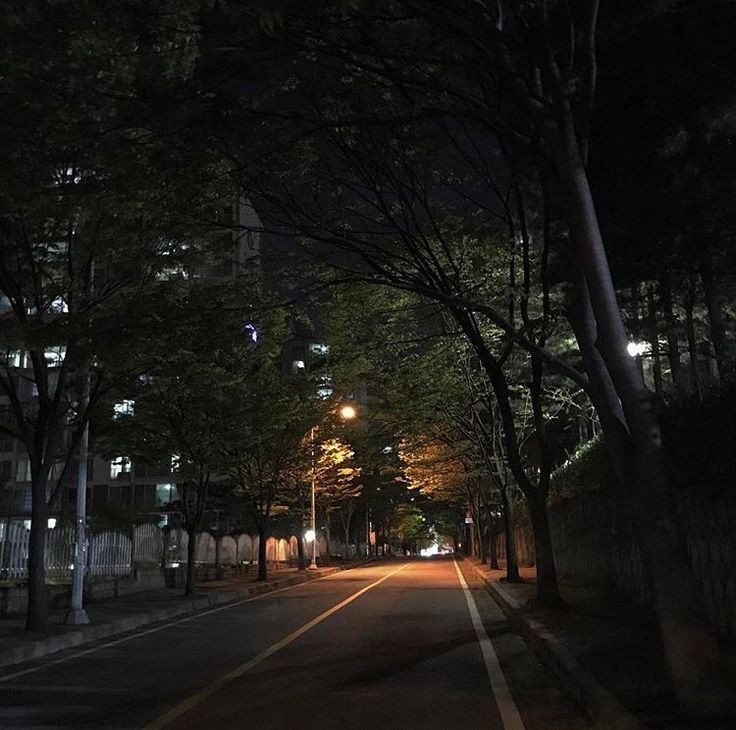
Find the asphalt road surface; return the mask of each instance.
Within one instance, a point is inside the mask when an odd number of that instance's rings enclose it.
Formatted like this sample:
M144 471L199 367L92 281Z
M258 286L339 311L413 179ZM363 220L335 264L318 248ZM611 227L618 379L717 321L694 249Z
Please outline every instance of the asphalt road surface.
M257 730L397 730L404 729L576 730L588 725L505 622L503 615L474 577L451 558L384 562L355 569L98 643L84 650L75 650L0 672L0 729L15 728L247 728Z

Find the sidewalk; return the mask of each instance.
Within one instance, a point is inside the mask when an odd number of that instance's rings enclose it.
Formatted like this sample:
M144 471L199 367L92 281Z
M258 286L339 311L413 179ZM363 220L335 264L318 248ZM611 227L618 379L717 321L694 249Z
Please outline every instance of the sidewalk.
M216 581L198 584L195 596L184 597L182 588L163 588L87 603L85 607L91 622L86 626L66 626L63 622L68 609L51 609L48 633L35 635L24 630L24 618L0 619L0 668L121 634L149 624L165 621L211 607L254 596L318 578L354 566L350 564L338 567L325 567L318 570L299 573L296 568L281 568L270 572L269 581L258 583L254 572Z
M704 723L688 721L679 714L667 681L656 620L652 611L619 598L602 595L590 588L570 581L560 580L560 592L568 607L564 610L542 609L535 607L536 589L536 573L534 568L521 568L523 584L505 583L505 572L466 559L464 563L483 580L503 610L548 669L557 675L573 696L585 709L597 728L608 730L633 730L641 728L660 728L668 730L724 730L736 727L736 720Z

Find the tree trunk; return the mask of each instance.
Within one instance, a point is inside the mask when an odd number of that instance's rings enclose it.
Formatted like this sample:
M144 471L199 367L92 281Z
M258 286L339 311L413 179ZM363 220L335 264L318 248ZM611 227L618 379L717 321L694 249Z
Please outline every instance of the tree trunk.
M497 543L498 533L492 533L489 540L489 558L490 568L494 570L499 570L498 553Z
M259 541L258 558L258 570L257 581L263 581L267 580L267 557L266 553L267 543L267 535L265 518L259 521L258 528Z
M196 544L197 532L195 526L187 526L186 529L188 538L187 551L187 568L184 594L187 596L193 595L195 590L196 552Z
M564 605L559 593L553 550L546 506L540 496L534 500L528 500L529 513L533 531L537 577L537 595L540 606L549 608Z
M222 535L217 535L214 537L215 541L215 574L218 579L222 577L221 562L221 548L223 537Z
M660 288L660 296L666 327L667 349L667 354L670 364L673 387L678 390L683 387L678 338L678 327L675 319L672 298L671 285L669 276L666 272L661 275L659 280Z
M298 571L306 571L306 563L303 538L302 531L300 530L297 535L297 549Z
M481 524L479 522L475 524L476 544L476 556L481 564L487 563L487 554L484 537Z
M480 501L479 499L478 502L473 504L471 511L474 520L473 527L475 535L476 545L476 556L482 564L487 563L487 553L484 536L483 527L481 519L481 509L479 505Z
M697 247L700 266L700 273L710 325L711 340L713 344L719 377L722 381L728 371L728 367L726 347L725 325L722 310L723 295L713 270L712 252L709 244L703 240Z
M685 551L678 539L677 521L669 491L670 484L654 400L633 360L626 352L627 339L613 285L586 173L581 163L573 130L569 128L567 144L558 161L571 231L585 275L598 328L597 347L606 365L621 401L631 436L633 479L629 493L632 520L650 574L668 670L681 706L697 714L712 715L732 707L734 700L732 692L727 690L716 644L705 623L698 594ZM532 515L533 520L541 519L541 515Z
M325 509L325 533L326 551L325 560L324 564L328 566L331 564L331 515L329 511Z
M28 569L28 604L25 627L27 631L43 632L48 628L48 595L45 580L45 545L48 517L46 490L47 476L45 470L40 469L41 473L32 474L32 481L31 485L32 495L31 524L29 540Z
M170 550L171 538L171 528L167 527L164 527L162 533L163 531L163 541L161 557L161 569L164 570L168 561L169 554Z
M652 351L652 361L655 392L658 397L662 398L663 390L662 374L659 341L659 337L656 314L656 310L653 290L651 286L647 288L647 321L649 333L649 338Z
M483 368L488 376L495 395L501 420L506 459L510 470L516 482L522 490L531 510L533 504L539 502L540 495L536 487L528 478L524 469L520 452L513 411L511 407L509 386L504 373L498 361L488 348L472 317L467 312L454 310L453 313L476 352ZM540 605L560 605L559 595L553 596L551 592L556 589L556 580L538 583L537 590ZM543 495L540 509L546 509ZM548 566L545 566L545 575L549 576ZM536 366L532 360L533 370ZM544 478L550 477L547 472ZM535 529L533 521L531 529ZM546 519L539 524L546 523Z
M521 581L518 564L518 560L514 535L514 506L508 495L508 489L501 489L502 506L502 511L504 523L504 534L506 557L506 573L507 581L514 583Z
M685 302L686 324L686 330L690 367L690 373L691 385L698 399L702 399L702 391L699 373L698 372L697 349L697 343L694 319L694 283L691 281L691 290L686 297Z
M349 553L350 543L350 528L352 519L352 515L348 513L347 517L343 516L343 524L345 540L345 545Z

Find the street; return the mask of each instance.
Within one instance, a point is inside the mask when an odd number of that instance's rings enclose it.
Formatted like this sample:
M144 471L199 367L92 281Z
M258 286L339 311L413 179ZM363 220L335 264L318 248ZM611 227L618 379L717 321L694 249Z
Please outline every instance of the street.
M569 704L520 639L511 630L494 602L452 558L389 561L338 573L328 577L193 615L0 673L0 728L221 728L425 728L562 729L588 727L574 707Z

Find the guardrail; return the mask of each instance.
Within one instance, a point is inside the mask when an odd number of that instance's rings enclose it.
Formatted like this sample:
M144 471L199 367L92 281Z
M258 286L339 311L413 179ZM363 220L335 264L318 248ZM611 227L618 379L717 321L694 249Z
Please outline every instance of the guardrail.
M87 569L89 575L100 577L131 575L136 565L158 565L186 562L188 537L186 532L180 528L164 530L152 524L141 524L125 532L110 530L88 536ZM248 534L217 536L205 532L197 534L196 563L224 566L258 562L259 537ZM0 581L23 582L28 576L27 562L30 531L27 522L22 520L0 520ZM75 544L73 527L59 526L47 529L45 559L47 578L67 580L72 575ZM266 560L271 563L284 563L296 561L298 553L297 536L287 538L268 537L266 548ZM347 558L354 557L358 551L355 545L346 545L332 540L332 553ZM318 541L318 555L326 556L326 541L322 537ZM311 556L311 546L305 542L305 556Z

